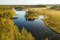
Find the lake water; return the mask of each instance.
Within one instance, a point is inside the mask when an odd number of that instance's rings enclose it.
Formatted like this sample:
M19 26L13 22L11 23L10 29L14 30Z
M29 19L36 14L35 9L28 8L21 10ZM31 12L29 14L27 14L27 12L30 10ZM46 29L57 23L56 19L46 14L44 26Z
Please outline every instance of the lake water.
M14 19L14 23L17 25L20 30L24 27L24 29L25 27L27 31L32 33L32 34L35 38L37 40L43 40L47 37L51 39L48 40L53 40L51 38L56 36L56 33L54 32L46 26L42 20L44 17L43 15L39 16L38 18L33 20L29 19L30 20L26 19L25 14L26 16L26 12L24 11L16 11L16 15L17 19Z

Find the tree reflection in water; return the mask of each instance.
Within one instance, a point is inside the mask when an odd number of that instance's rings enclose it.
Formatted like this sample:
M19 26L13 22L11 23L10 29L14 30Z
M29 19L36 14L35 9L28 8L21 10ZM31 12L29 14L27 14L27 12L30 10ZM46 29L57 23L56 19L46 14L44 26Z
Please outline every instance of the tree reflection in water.
M34 21L36 19L30 19L26 18L25 17L26 21Z

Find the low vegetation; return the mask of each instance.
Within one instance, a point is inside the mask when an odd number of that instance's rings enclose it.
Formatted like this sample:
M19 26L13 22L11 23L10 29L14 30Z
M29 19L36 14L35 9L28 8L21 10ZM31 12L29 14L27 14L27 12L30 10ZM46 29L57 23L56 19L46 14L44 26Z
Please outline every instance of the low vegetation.
M54 10L44 9L40 9L39 12L40 12L45 16L44 21L45 24L54 31L58 33L60 33L60 10Z
M39 17L39 13L37 11L31 10L29 10L25 13L27 13L25 16L26 18L31 19L35 19Z
M0 40L34 40L34 37L30 34L32 33L28 33L26 29L24 27L20 33L19 30L15 24L14 26L14 23L12 19L10 18L12 17L16 14L13 13L16 13L12 10L14 9L3 9L5 10L1 9L0 10Z

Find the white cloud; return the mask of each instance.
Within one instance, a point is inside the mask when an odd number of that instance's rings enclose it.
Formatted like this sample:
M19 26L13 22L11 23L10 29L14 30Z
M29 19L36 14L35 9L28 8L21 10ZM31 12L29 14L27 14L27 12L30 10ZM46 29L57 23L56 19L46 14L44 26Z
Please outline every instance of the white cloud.
M18 5L16 4L21 5L31 5L42 4L59 4L60 2L60 0L0 0L0 5L6 4L7 5L14 5L12 4Z

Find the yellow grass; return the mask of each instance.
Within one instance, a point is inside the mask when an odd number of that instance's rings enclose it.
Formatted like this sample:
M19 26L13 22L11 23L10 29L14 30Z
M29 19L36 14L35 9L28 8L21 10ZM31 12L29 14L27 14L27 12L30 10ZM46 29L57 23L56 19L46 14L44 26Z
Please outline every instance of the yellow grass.
M60 33L60 10L53 10L45 9L42 9L38 10L38 11L45 16L45 20L44 21L47 26L52 29L58 33Z
M34 40L34 39L31 34L27 32L27 31L23 29L23 30L20 34L19 30L15 24L14 26L14 23L12 19L9 17L13 17L14 13L15 14L13 10L11 9L6 10L5 8L5 10L1 9L0 10L0 40L30 40ZM25 31L25 32L24 33L24 31ZM23 32L23 33L22 34L22 32ZM27 38L28 38L29 39L27 39Z

